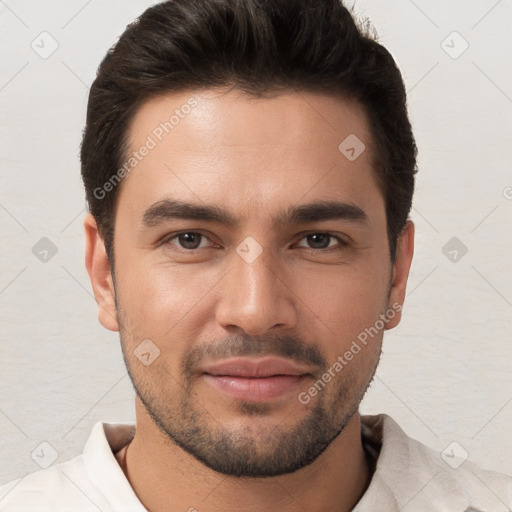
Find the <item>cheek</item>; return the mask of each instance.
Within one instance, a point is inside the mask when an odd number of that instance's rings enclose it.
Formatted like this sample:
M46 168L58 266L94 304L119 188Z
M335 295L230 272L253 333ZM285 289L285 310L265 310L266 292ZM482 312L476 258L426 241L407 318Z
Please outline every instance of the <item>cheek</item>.
M387 276L383 271L382 265L378 267L369 265L365 268L344 266L332 267L327 270L306 272L296 276L294 285L302 307L306 306L306 314L318 317L316 323L328 338L334 338L341 342L358 335L361 331L373 324L381 313L385 302L387 290Z
M211 319L205 309L209 303L208 297L218 279L211 279L207 273L191 266L184 268L168 265L129 265L127 260L119 266L119 274L122 278L118 288L123 317L123 323L126 327L123 340L126 345L128 354L137 365L133 352L142 340L149 339L158 347L159 356L151 371L167 371L176 376L181 375L179 365L193 341L201 337L205 322Z
M125 308L130 307L130 313L134 319L143 321L148 323L152 320L158 320L160 324L164 324L168 327L174 323L197 303L197 297L203 295L208 289L205 273L197 268L181 268L177 265L166 265L144 264L144 259L137 266L135 258L125 264L122 270L122 281L120 289L124 300Z

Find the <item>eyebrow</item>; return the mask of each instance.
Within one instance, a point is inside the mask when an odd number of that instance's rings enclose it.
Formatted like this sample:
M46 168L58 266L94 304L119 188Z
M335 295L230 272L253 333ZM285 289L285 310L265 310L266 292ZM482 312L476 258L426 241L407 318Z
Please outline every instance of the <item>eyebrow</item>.
M238 224L237 219L229 212L216 205L203 205L190 203L172 199L164 199L150 206L143 214L142 222L145 227L154 227L166 221L177 219L199 220L218 223L231 228ZM368 222L368 216L359 206L348 202L328 200L324 200L300 205L294 205L280 211L272 220L274 225L297 224L329 220L345 220L363 223Z

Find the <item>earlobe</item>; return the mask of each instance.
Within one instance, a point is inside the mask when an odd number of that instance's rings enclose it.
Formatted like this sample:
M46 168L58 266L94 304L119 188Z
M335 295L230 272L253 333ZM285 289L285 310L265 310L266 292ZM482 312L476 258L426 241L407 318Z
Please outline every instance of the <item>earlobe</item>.
M119 331L118 325L117 314L115 304L115 293L110 264L105 249L104 241L100 234L96 221L92 215L88 213L84 221L84 226L86 242L85 264L92 284L95 299L98 305L98 319L105 328L114 331Z
M405 299L406 287L414 251L414 226L413 222L409 220L404 227L398 239L397 243L396 258L393 267L393 273L388 308L397 311L396 315L386 323L386 329L391 329L395 327L399 324L401 317L401 311Z

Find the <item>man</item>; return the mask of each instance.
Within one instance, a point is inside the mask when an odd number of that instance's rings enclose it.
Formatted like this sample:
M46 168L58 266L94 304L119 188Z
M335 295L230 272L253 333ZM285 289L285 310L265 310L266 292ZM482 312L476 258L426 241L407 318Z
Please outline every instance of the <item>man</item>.
M99 308L99 320L106 329L119 331L125 362L136 392L136 426L96 423L82 455L0 488L1 511L41 510L164 511L399 511L500 511L512 505L512 478L478 468L468 462L453 470L431 449L409 438L388 415L360 416L357 410L378 366L384 331L399 324L413 251L414 227L408 218L414 186L416 147L407 115L404 85L391 55L355 24L349 12L335 0L174 0L153 6L128 28L102 62L90 92L87 119L81 151L82 171L90 212L85 220L87 268Z

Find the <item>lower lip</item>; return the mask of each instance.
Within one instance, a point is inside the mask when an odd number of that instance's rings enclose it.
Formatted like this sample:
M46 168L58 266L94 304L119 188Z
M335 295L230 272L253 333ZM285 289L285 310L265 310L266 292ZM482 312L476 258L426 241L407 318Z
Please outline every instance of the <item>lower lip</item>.
M222 392L235 398L252 401L260 402L270 400L278 397L294 389L301 383L305 376L280 375L262 378L253 378L230 376L218 376L206 374L204 376L208 382Z

